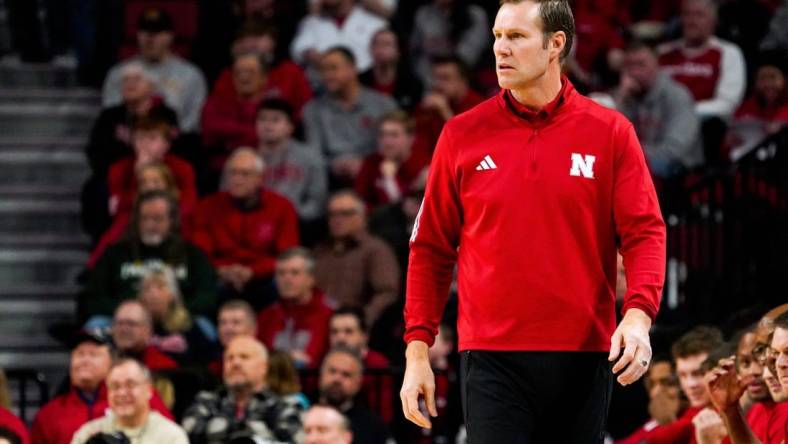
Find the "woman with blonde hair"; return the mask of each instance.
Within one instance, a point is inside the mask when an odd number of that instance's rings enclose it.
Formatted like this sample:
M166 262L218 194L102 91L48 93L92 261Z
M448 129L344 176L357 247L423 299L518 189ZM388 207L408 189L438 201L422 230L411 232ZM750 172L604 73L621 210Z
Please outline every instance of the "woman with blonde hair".
M305 410L309 408L310 404L307 398L301 391L301 387L298 373L289 353L277 350L271 350L268 359L268 370L266 378L268 389L282 397L291 397L297 400Z
M215 330L207 319L200 317L193 317L183 304L177 279L174 270L166 265L152 270L145 275L140 284L138 298L150 314L154 324L154 334L150 343L172 357L182 365L201 364L206 364L216 358L218 348L215 338Z

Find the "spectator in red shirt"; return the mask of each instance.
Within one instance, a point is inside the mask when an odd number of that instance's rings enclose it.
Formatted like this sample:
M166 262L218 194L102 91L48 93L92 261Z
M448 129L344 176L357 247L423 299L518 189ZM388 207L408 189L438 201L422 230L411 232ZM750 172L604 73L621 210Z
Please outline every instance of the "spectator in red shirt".
M331 317L329 327L329 341L331 347L346 347L356 351L363 361L365 369L385 370L390 367L389 359L383 354L368 347L369 334L362 310L358 308L340 307ZM391 422L393 418L392 399L392 382L390 377L378 373L364 376L362 390L366 397L368 407L375 411L387 422Z
M221 171L228 154L238 147L245 146L257 146L256 126L257 108L264 97L264 88L266 80L266 66L260 55L253 53L247 53L236 56L232 68L233 83L235 88L233 96L217 95L211 95L206 102L202 114L202 132L203 142L211 151L211 168L215 171Z
M137 359L153 371L175 369L179 367L177 361L164 353L151 343L153 336L153 319L143 304L139 300L131 299L120 304L116 310L113 318L111 331L114 344L120 354L126 357Z
M30 444L30 437L27 428L23 422L11 412L4 407L0 407L0 444L3 444L3 439L9 444Z
M112 361L112 354L109 337L103 333L83 330L76 335L72 342L73 347L70 360L70 380L71 386L68 392L53 399L39 410L34 420L31 432L31 444L69 444L74 433L84 424L90 420L103 416L108 407L107 392L104 382L109 372ZM169 419L173 419L172 415L155 392L150 400L151 407Z
M682 391L689 401L689 405L675 422L654 428L646 437L647 444L678 444L695 442L695 430L692 420L700 412L709 405L709 396L704 386L702 365L713 351L717 349L723 344L721 332L715 328L702 326L694 329L684 335L672 345L672 353L680 386Z
M243 54L257 54L265 63L267 74L263 88L265 97L285 100L293 109L296 122L300 122L301 111L303 107L312 97L312 92L303 69L289 59L275 60L275 55L277 51L278 36L273 28L254 21L244 23L232 46L232 53L236 56ZM228 68L222 72L214 85L211 96L229 98L236 96L236 88L233 78L232 70Z
M241 148L232 153L225 166L225 190L208 196L201 203L196 214L194 240L207 254L217 269L226 300L239 297L248 301L258 310L272 302L274 295L271 279L273 275L276 258L282 252L299 244L297 215L291 203L284 197L262 188L264 163L255 151L249 148Z
M295 247L284 252L277 258L275 272L275 281L279 296L279 300L260 312L257 317L258 337L267 347L288 353L297 367L317 368L328 346L329 319L332 311L325 303L323 292L316 287L314 273L315 261L310 251L302 247Z
M165 121L154 119L141 119L134 127L132 135L132 142L134 146L135 155L125 157L112 165L109 171L110 213L113 217L131 211L135 197L138 193L136 169L140 166L159 161L165 163L172 173L178 188L180 204L188 209L196 207L197 197L194 170L188 162L174 155L169 153L173 134L173 127Z
M424 149L414 149L415 136L414 122L405 111L394 111L383 116L379 124L378 147L377 152L369 155L365 158L355 182L355 189L371 210L382 205L400 201L409 189L413 187L416 182L423 182L429 161Z
M756 72L752 93L735 112L729 135L728 144L734 149L742 144L748 144L751 148L753 142L757 143L763 138L780 130L788 121L788 88L786 88L786 77L783 59L786 55L780 54L774 54L764 57ZM748 133L752 133L756 139L754 140L748 137Z
M253 337L257 336L256 313L250 304L244 300L236 299L225 302L219 309L217 319L217 326L219 342L223 352L232 339L238 336L249 336ZM222 376L223 370L223 356L220 356L208 365L209 370L214 374L218 376Z
M360 74L359 79L362 84L379 92L393 97L401 109L412 110L420 103L423 92L423 85L402 59L399 39L396 33L385 27L374 34L371 41L371 53L373 64L371 68Z
M462 60L456 57L448 56L435 58L432 63L432 88L423 98L415 113L416 128L417 134L423 141L427 150L427 154L431 156L444 124L455 115L465 112L483 101L484 97L470 88L468 68Z
M649 399L648 409L650 418L646 423L626 438L618 440L615 444L638 444L644 442L652 431L659 427L675 422L679 414L683 408L679 385L671 360L667 357L655 357L652 361L649 370L644 379L644 384L648 393Z

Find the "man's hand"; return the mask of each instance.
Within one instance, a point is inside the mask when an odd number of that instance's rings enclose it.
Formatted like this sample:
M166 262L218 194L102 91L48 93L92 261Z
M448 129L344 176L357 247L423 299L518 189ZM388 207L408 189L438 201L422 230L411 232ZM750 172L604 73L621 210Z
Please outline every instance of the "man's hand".
M651 319L642 310L634 308L628 310L611 339L611 348L608 361L614 361L621 355L611 371L616 374L620 373L617 380L620 384L626 386L636 381L645 374L652 356L652 352L648 333L651 326ZM623 346L623 354L620 353Z
M711 402L718 411L723 413L737 408L740 399L745 392L749 380L740 379L737 375L735 368L735 363L733 358L720 359L718 366L705 374L704 379Z
M422 100L422 106L428 109L432 109L440 115L446 121L453 117L454 114L448 99L445 95L435 92L433 92L426 95Z
M431 422L422 413L419 408L419 395L423 396L429 413L433 417L438 416L435 401L435 379L429 361L427 344L421 341L413 341L408 344L406 352L406 368L402 388L400 394L404 416L410 421L423 428L431 429Z
M696 415L692 420L695 430L695 436L698 444L720 444L727 435L727 432L721 416L715 411L709 408L705 408Z

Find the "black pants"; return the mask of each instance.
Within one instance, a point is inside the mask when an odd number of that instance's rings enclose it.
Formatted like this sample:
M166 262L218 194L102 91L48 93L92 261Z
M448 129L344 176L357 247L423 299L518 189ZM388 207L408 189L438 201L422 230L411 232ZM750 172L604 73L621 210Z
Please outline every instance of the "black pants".
M463 351L461 355L462 393L468 444L533 444L550 443L573 444L602 444L613 382L613 375L605 353Z

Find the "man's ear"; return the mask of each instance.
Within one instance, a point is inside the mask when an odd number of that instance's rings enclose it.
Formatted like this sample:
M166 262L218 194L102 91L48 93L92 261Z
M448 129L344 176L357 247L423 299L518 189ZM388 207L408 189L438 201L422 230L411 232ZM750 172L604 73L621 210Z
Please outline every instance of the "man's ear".
M554 57L560 58L564 50L567 40L566 35L564 31L556 31L551 34L549 38L549 47L552 54L554 52Z

